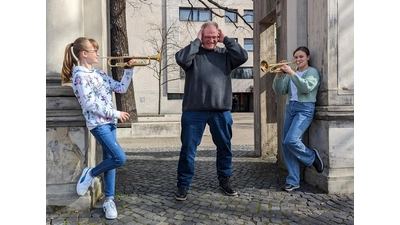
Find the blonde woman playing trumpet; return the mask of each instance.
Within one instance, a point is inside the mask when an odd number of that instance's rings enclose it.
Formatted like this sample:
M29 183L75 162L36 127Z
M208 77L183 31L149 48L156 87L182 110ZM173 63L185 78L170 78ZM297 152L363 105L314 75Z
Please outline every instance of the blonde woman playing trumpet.
M315 108L316 97L320 83L320 77L318 71L313 67L309 67L310 52L307 47L301 46L296 49L293 54L294 60L297 64L297 69L293 70L289 65L284 64L279 67L284 72L278 72L274 78L272 87L277 94L288 95L286 101L286 111L283 130L282 149L288 172L285 185L281 189L285 191L292 191L300 187L300 163L309 166L313 165L318 173L322 172L324 168L323 162L320 157L317 149L311 149L304 145L302 141L303 134L310 125L313 119ZM286 62L281 60L281 63Z
M99 46L95 40L83 37L79 37L74 42L67 45L65 49L65 55L62 70L62 77L64 82L72 82L73 91L81 106L83 115L86 120L86 126L101 145L103 152L103 161L95 167L85 167L78 181L76 188L77 194L81 196L86 193L94 178L104 173L105 199L103 206L104 213L107 219L113 219L117 218L117 210L114 202L116 169L124 164L126 160L126 156L124 151L117 141L116 136L116 120L119 119L122 123L129 119L130 115L126 112L116 110L113 105L112 96L112 92L121 93L125 93L131 83L133 72L133 68L129 66L124 67L124 74L121 81L117 81L108 76L104 71L95 69L92 64L98 63L98 52ZM135 63L135 59L127 59L129 65Z

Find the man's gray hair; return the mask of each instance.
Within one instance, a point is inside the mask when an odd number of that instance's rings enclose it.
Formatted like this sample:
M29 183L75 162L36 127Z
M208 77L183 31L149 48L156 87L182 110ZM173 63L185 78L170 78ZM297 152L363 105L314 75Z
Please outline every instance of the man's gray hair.
M218 24L216 22L212 21L206 21L201 27L201 29L203 29L210 26L215 26L217 30L218 28Z

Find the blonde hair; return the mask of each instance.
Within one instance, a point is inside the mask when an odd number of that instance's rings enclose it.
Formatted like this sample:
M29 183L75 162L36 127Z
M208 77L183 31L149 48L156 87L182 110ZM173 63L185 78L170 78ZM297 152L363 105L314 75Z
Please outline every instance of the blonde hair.
M62 83L66 83L71 82L72 78L72 71L73 67L78 65L79 58L81 52L91 48L91 44L92 45L94 49L98 50L99 46L97 42L94 39L90 38L82 37L78 37L73 43L67 44L66 48L65 49L63 65L62 67L61 74Z

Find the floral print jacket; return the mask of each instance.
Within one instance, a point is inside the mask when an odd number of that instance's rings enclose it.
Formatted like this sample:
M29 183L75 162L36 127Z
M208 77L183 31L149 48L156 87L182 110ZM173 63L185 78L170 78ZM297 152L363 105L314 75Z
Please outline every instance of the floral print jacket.
M74 93L78 100L81 106L83 115L86 120L86 126L90 130L100 125L111 123L116 123L116 120L120 118L120 111L115 110L112 98L112 92L121 93L125 93L131 83L133 74L133 69L125 69L124 74L120 82L116 81L102 70L98 70L94 69L90 70L82 66L75 66L73 69L72 86Z

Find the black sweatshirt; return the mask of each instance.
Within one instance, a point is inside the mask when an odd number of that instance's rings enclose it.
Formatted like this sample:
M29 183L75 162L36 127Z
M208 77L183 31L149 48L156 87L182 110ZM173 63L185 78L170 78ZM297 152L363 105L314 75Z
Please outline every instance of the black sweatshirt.
M232 86L230 74L232 70L238 67L247 61L248 57L247 51L240 46L236 41L225 36L223 41L225 48L217 47L212 50L208 50L201 47L201 41L197 38L187 46L176 53L175 56L177 64L183 68L186 74L185 79L184 96L182 106L182 111L203 111L230 110L232 105Z

